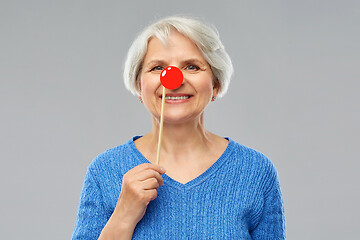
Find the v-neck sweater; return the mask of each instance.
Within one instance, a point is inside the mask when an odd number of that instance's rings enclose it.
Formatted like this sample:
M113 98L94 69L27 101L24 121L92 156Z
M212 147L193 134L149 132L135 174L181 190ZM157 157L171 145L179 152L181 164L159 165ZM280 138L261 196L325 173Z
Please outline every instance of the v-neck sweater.
M225 137L229 142L227 147L218 160L199 176L185 184L180 183L163 173L164 185L159 187L157 198L148 204L145 215L138 223L135 228L132 239L285 239L285 220L283 202L277 172L275 166L264 154L235 142L231 138ZM123 174L138 165L149 162L136 147L134 141L142 136L135 136L124 144L108 150L100 154L92 161L87 170L80 198L78 212L72 239L97 239L113 212L117 203L121 190Z

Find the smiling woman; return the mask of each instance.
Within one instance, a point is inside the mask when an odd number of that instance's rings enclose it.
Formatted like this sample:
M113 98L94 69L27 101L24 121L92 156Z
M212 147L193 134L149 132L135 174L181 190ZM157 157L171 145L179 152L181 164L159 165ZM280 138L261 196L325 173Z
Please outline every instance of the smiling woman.
M204 126L204 111L208 104L226 93L233 70L231 61L222 44L216 31L198 20L184 17L168 17L148 26L137 38L129 50L125 66L124 75L125 85L133 94L138 96L152 116L152 131L142 136L135 136L126 143L106 151L94 159L87 171L81 196L77 220L73 234L73 239L261 239L285 239L285 227L283 203L276 169L267 157L226 137L219 136L206 130ZM162 95L163 86L160 82L160 73L171 65L182 70L183 82L178 88L167 91L166 96ZM161 166L157 165L155 159L157 149L162 101L165 96L165 107L161 160Z
M167 99L164 103L168 103L164 118L165 128L168 123L177 122L188 121L190 117L196 118L202 118L203 111L212 98L217 96L218 92L218 84L214 85L215 80L210 66L205 59L197 46L191 40L174 29L167 39L167 43L165 46L162 41L157 38L150 39L147 51L143 61L143 67L140 73L140 94L145 105L149 111L154 116L155 120L160 118L161 97L162 87L159 81L161 71L167 66L176 66L183 71L183 84L177 89L169 91L167 96L190 96L190 98L177 100L173 99ZM165 145L170 140L165 138L170 136L165 135L164 141ZM166 131L172 135L173 132ZM181 134L186 134L182 130Z

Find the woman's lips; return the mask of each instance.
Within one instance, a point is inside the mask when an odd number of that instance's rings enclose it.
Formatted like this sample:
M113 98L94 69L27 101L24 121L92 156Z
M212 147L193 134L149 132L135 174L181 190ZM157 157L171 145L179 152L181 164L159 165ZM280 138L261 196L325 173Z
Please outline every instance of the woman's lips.
M189 102L192 97L193 97L192 95L182 94L172 94L170 95L166 94L166 97L170 96L173 97L181 97L188 96L188 98L180 99L165 99L165 103L172 104L177 104ZM159 97L162 98L162 96Z
M172 104L177 104L189 102L191 98L191 95L189 98L185 99L175 99L177 100L171 99L165 99L165 103Z
M185 93L166 93L166 96L169 97L176 97L189 96L193 96L193 95ZM162 98L162 95L161 95L158 97Z

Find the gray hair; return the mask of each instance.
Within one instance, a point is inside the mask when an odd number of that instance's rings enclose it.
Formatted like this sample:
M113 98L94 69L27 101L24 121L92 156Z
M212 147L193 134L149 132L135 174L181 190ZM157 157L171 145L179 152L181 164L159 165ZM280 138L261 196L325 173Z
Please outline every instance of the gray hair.
M136 38L129 49L125 63L123 76L126 88L132 92L132 94L139 96L140 94L140 75L144 58L146 54L149 40L153 37L157 38L165 44L173 28L180 33L187 37L195 43L211 67L212 72L219 87L218 97L222 97L227 91L233 71L233 66L230 58L221 42L216 28L211 27L196 19L182 16L170 16L154 23L145 28Z

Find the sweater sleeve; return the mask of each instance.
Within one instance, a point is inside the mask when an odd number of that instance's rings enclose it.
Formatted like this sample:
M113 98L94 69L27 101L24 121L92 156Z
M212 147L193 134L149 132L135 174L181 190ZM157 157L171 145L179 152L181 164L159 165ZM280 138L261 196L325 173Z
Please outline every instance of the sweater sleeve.
M271 176L272 174L271 183L269 189L265 192L264 197L264 203L263 208L262 215L256 227L250 232L252 239L267 239L271 240L286 239L285 222L284 208L280 186L277 174L275 167L273 167Z
M91 172L90 168L88 168L85 178L80 198L78 211L77 218L72 236L72 240L79 240L98 239L99 235L106 224L108 219L103 203L103 197L99 186Z

